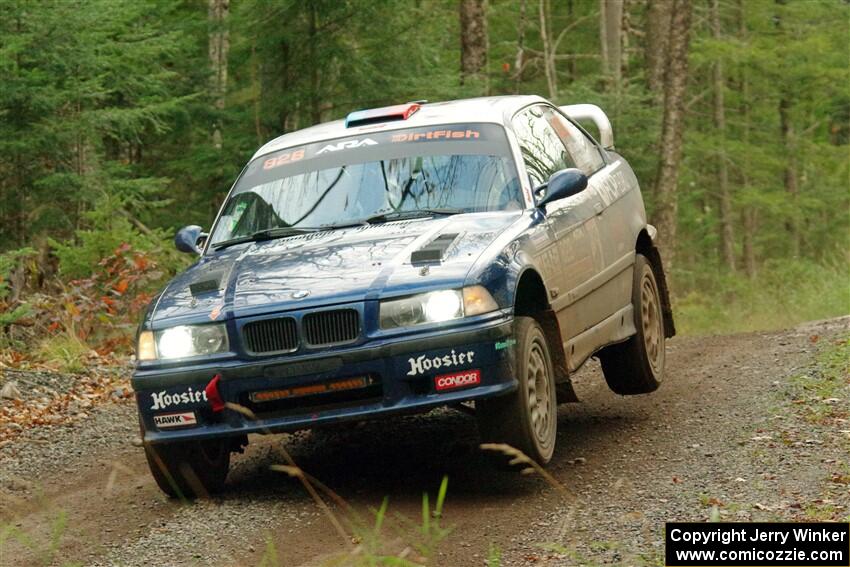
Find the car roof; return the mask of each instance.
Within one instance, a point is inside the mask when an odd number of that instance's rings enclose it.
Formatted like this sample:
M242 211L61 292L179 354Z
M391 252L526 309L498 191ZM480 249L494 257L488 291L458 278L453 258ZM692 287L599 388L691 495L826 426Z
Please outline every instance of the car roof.
M419 110L405 120L396 120L346 128L346 120L337 120L320 124L285 134L266 143L254 154L253 159L265 154L290 147L355 135L376 130L387 131L433 125L459 123L492 123L505 124L518 109L536 102L547 102L537 95L514 95L473 98L422 104Z

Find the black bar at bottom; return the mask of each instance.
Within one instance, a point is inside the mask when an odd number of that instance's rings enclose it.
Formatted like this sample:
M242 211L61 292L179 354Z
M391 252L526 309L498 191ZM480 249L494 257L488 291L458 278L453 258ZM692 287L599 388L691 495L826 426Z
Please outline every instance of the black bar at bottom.
M739 567L759 566L850 567L850 523L701 523L667 522L666 527L665 565L672 567L732 566Z

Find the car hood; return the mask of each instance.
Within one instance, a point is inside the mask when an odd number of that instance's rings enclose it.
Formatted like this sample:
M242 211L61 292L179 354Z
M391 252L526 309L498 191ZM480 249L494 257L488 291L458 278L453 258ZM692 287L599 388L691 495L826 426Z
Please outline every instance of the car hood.
M156 328L179 323L206 321L356 301L462 285L471 266L497 236L521 216L519 212L464 214L441 218L410 220L304 234L268 241L233 246L207 255L168 284L148 313L148 321Z

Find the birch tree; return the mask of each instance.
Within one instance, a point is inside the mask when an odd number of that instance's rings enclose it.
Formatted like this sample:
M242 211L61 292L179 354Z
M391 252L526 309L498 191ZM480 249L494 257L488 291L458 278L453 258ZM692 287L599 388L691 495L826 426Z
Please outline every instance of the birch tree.
M672 4L672 14L669 35L667 42L667 60L664 76L664 99L662 128L659 149L659 164L655 187L657 203L656 223L659 233L659 245L668 264L672 265L675 251L677 220L677 190L679 169L681 161L685 110L684 106L688 73L688 54L691 18L691 5L689 0L674 0Z
M718 57L713 66L713 115L718 141L716 150L717 160L717 185L719 205L720 237L722 257L727 268L734 272L736 268L732 211L726 143L727 130L726 125L725 92L726 88L722 57ZM711 0L710 13L712 37L717 41L721 41L721 30L719 0Z
M208 49L211 74L210 85L210 92L215 112L212 137L213 146L219 151L222 146L222 130L221 117L225 108L228 74L227 63L230 44L229 39L228 21L229 11L229 0L209 0L208 7L209 30Z

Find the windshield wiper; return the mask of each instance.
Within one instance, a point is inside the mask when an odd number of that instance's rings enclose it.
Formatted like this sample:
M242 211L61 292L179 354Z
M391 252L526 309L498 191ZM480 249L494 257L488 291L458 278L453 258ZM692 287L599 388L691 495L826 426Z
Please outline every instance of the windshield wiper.
M361 220L357 221L353 221L336 224L329 224L321 225L317 228L320 230L333 230L340 229L357 227L366 225L368 222Z
M278 227L257 231L251 234L211 244L211 248L219 249L242 243L269 240L311 232L324 229L312 227Z
M396 211L374 215L365 219L364 222L370 224L382 223L397 220L419 218L441 215L448 215L461 214L467 212L462 209L456 208L426 208L404 211Z

